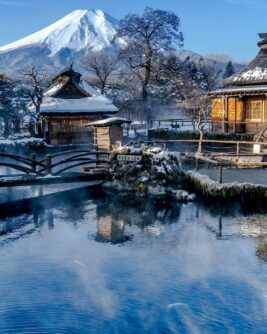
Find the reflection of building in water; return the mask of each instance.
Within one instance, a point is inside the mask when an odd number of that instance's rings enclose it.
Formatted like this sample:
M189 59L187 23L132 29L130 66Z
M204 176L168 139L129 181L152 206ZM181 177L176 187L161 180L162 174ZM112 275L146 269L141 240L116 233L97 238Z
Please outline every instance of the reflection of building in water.
M131 237L124 234L125 230L125 223L121 220L113 220L111 216L107 215L108 216L103 216L99 217L97 224L97 230L96 240L100 242L110 242L114 244L119 243L121 243L129 240L130 238Z

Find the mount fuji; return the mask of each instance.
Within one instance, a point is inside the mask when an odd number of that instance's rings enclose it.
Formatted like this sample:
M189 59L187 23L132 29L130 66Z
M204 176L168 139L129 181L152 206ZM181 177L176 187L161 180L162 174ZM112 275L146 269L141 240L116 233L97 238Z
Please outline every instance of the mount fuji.
M113 51L126 43L121 39L114 41L119 22L101 10L75 10L55 23L35 33L10 44L0 47L0 71L10 72L10 73L28 69L33 66L40 69L54 71L73 62L78 64L80 59L84 57L89 51L100 51L104 49Z

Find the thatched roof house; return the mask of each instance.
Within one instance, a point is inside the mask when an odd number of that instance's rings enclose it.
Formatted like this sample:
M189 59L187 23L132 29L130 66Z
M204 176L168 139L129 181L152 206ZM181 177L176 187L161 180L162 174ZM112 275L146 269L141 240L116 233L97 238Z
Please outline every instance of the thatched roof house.
M101 94L87 83L81 79L81 74L75 71L71 65L65 69L52 79L52 84L44 94L43 101L40 108L40 121L41 125L40 130L51 144L71 144L88 143L89 139L88 134L89 130L84 128L84 124L101 119L107 115L111 115L119 111L107 97ZM28 107L29 110L34 110L34 106L31 103Z
M209 93L209 95L213 100L212 114L213 128L216 130L222 129L223 131L234 132L257 132L266 126L266 119L267 105L266 101L267 87L267 34L259 34L261 40L258 44L260 50L256 58L243 69L232 76L224 80L222 88Z

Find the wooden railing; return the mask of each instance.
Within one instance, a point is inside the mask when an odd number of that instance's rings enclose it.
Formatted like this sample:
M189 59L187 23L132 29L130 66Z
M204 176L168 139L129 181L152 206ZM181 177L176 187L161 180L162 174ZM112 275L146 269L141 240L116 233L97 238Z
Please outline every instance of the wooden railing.
M206 131L225 132L231 132L235 133L240 132L240 133L245 132L257 133L264 128L267 124L266 122L244 121L223 121L208 119L203 122L204 125L206 125ZM193 131L197 131L197 120L193 118L188 119L184 118L180 118L176 119L152 120L153 127L155 127L170 126L175 129L183 128L185 126L191 126Z
M265 155L261 152L257 153L253 150L255 149L254 145L259 145L260 151L262 151L262 147L267 146L267 143L262 142L246 141L236 141L214 140L210 140L206 139L202 140L183 139L179 140L161 140L141 141L136 143L131 142L130 144L136 145L150 145L155 146L159 145L167 149L173 149L175 144L183 144L185 145L180 145L179 149L184 151L188 153L196 153L199 148L199 143L201 143L202 151L197 153L205 153L211 156L221 156L225 155L240 156L250 156ZM231 150L229 153L229 148Z
M57 153L52 155L48 155L43 159L38 161L35 154L32 154L30 158L25 157L13 154L4 153L0 153L0 166L10 168L17 171L22 172L26 174L33 174L37 176L58 175L66 171L80 166L87 165L94 165L99 163L108 164L109 160L110 153L106 151L100 151L73 150ZM1 176L7 176L6 174Z

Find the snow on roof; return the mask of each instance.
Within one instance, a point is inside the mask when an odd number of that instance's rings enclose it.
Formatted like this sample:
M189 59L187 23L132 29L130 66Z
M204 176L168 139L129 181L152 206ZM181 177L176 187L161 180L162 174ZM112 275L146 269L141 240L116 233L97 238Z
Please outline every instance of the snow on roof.
M44 94L45 98L47 96L52 96L60 90L61 90L66 83L67 82L63 80L59 82L58 82L54 85L53 85L46 90Z
M228 78L224 80L224 86L231 86L231 85L235 86L257 84L267 84L267 49L261 48L260 52L258 54L255 59L248 64L245 68Z
M102 96L102 94L91 86L86 82L83 80L81 80L79 84L88 94L89 92L89 95L94 96Z
M237 83L243 81L249 81L247 82L254 81L259 81L266 80L267 82L267 68L257 67L256 67L252 69L246 69L248 70L244 71L233 77L233 83Z
M107 125L118 124L124 123L128 123L132 122L124 118L118 117L111 117L109 118L92 122L84 125L87 126L98 126Z
M44 114L51 113L77 113L112 112L116 112L119 110L104 96L93 96L89 97L80 99L65 99L49 97L45 97L41 106L40 113L46 113ZM32 111L33 106L28 108Z
M96 113L117 112L118 110L107 97L103 95L93 88L88 84L84 81L81 80L79 84L83 90L84 90L91 96L77 99L66 99L53 97L66 83L66 81L62 81L52 86L45 92L43 101L41 105L40 112L45 114L60 113L80 113L84 114L98 112ZM31 102L28 106L29 111L34 110L34 106Z

